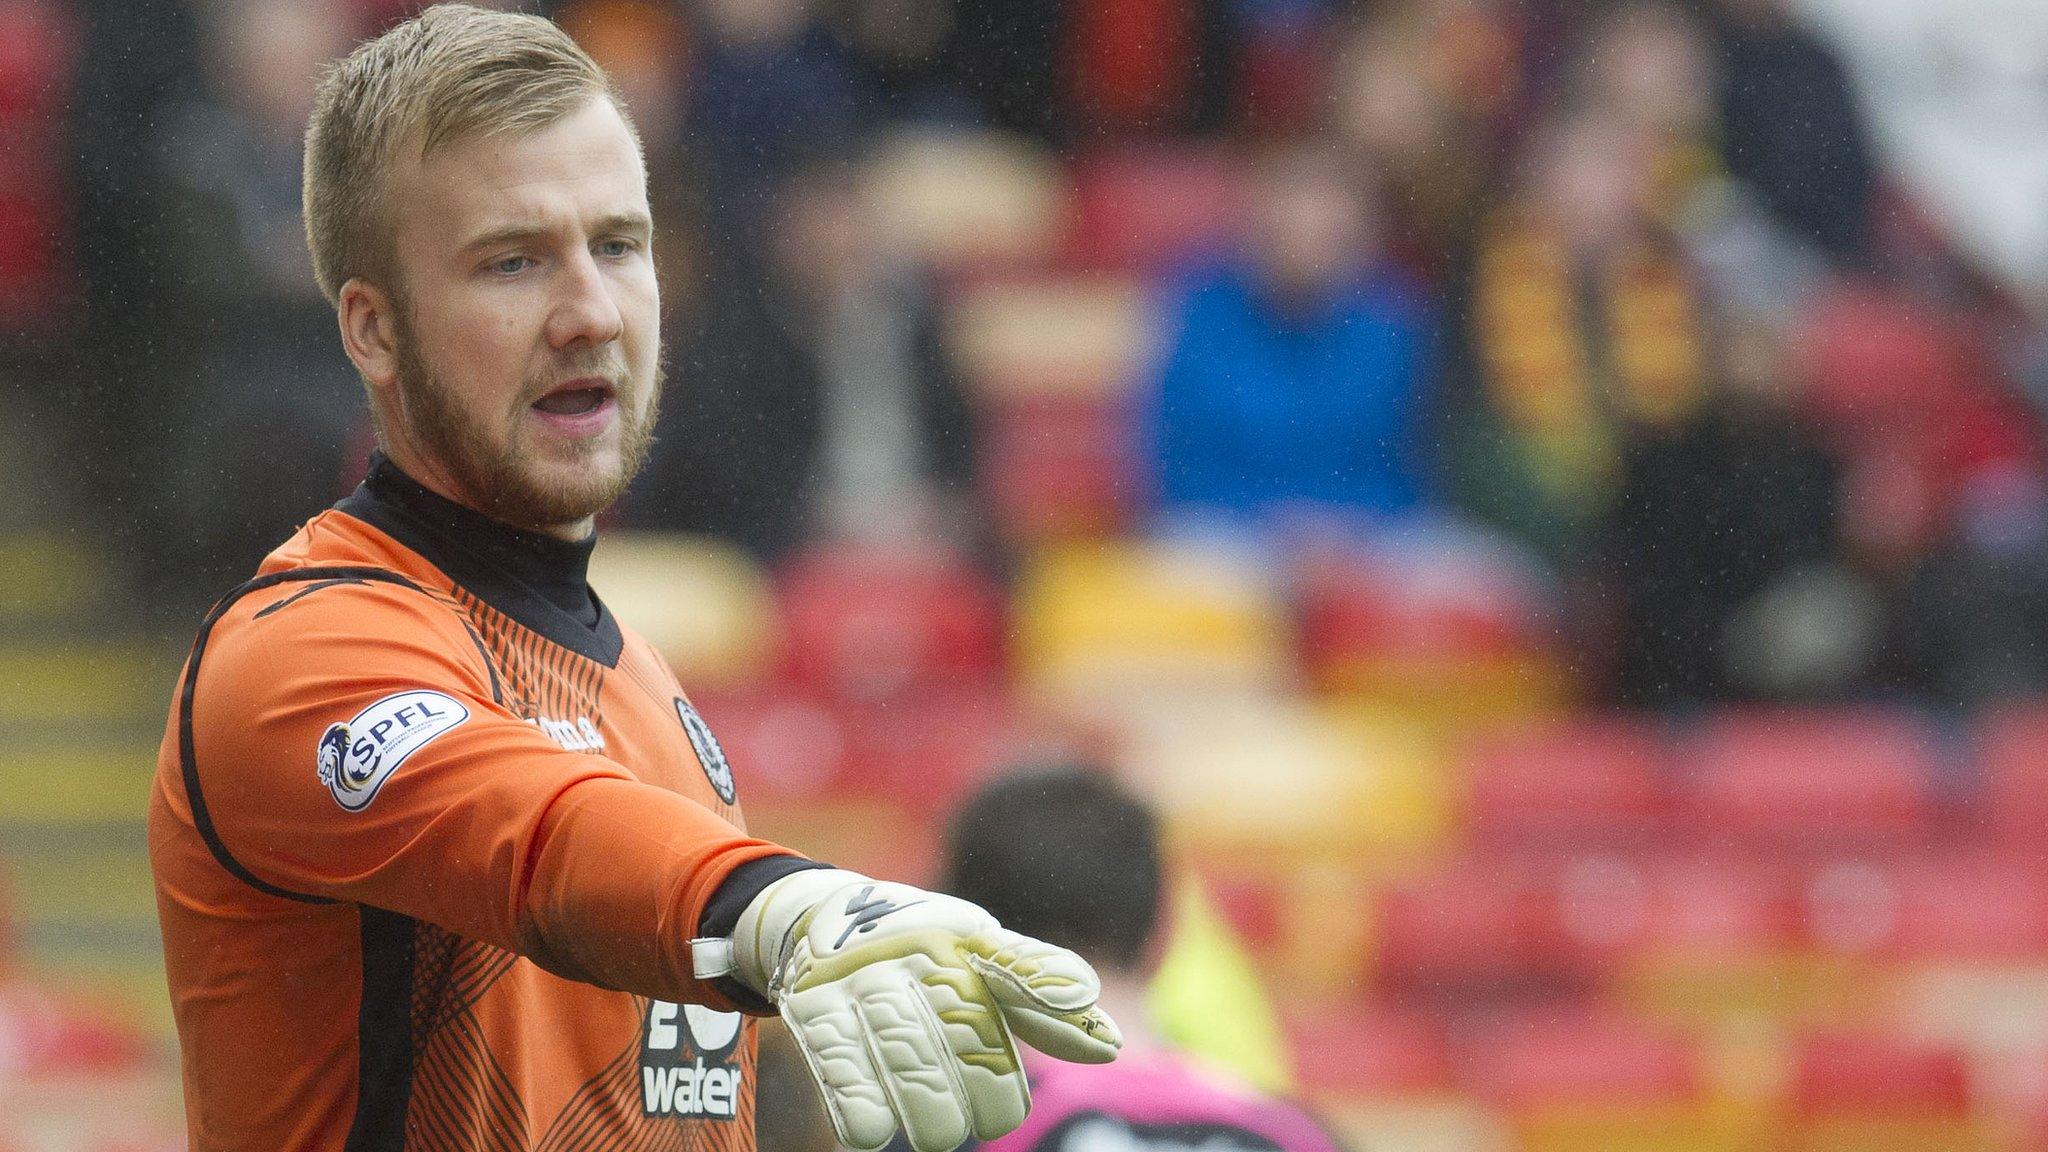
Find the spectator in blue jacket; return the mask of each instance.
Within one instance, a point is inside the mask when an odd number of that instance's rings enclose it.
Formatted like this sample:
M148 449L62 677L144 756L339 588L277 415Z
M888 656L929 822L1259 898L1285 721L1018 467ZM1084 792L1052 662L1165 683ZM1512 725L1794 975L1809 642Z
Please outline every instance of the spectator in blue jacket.
M1407 514L1431 499L1422 427L1434 326L1421 290L1377 250L1363 191L1340 160L1316 141L1281 143L1255 165L1243 246L1232 256L1189 276L1168 313L1169 334L1150 411L1153 478L1163 515L1262 521L1299 512L1369 525Z

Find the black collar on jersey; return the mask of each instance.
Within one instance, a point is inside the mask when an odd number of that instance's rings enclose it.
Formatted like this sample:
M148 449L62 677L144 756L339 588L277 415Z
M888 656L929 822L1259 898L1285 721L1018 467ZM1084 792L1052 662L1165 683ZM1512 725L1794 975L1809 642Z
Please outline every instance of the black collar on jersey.
M378 452L373 454L369 474L359 489L336 504L337 509L373 526L426 559L460 587L547 640L610 667L615 666L624 645L618 622L587 583L588 562L596 542L596 533L576 543L516 528L445 498L423 486Z

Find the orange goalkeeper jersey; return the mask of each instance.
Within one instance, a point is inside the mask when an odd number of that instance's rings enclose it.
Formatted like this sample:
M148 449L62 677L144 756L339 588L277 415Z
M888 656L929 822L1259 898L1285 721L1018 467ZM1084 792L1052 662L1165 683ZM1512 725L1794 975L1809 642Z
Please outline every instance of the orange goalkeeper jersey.
M436 496L380 458L362 489L305 526L206 617L179 681L151 798L149 836L194 1152L440 1152L444 1150L753 1150L754 1030L743 990L692 978L689 940L728 931L740 908L772 878L811 864L743 832L731 773L716 742L658 654L616 622L582 581L590 547L516 531Z

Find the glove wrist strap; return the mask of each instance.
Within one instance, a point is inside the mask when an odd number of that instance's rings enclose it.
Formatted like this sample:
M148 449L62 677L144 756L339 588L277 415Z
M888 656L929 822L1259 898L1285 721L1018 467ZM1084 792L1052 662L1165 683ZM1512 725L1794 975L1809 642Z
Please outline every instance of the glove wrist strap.
M708 981L734 975L736 970L734 941L730 938L698 938L690 941L693 975L697 980Z
M692 941L693 967L700 979L732 976L756 993L772 999L774 980L806 915L829 894L853 884L873 882L861 874L839 869L813 869L793 873L769 885L741 912L732 938ZM706 968L713 970L714 976L704 976Z

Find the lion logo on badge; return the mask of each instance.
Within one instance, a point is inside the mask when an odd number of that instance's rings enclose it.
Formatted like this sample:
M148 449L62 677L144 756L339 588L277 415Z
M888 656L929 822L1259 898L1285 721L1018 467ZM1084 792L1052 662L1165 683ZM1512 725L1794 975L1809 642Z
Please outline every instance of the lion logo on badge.
M329 726L319 743L316 756L319 779L332 788L342 781L351 738L347 724L336 723Z

